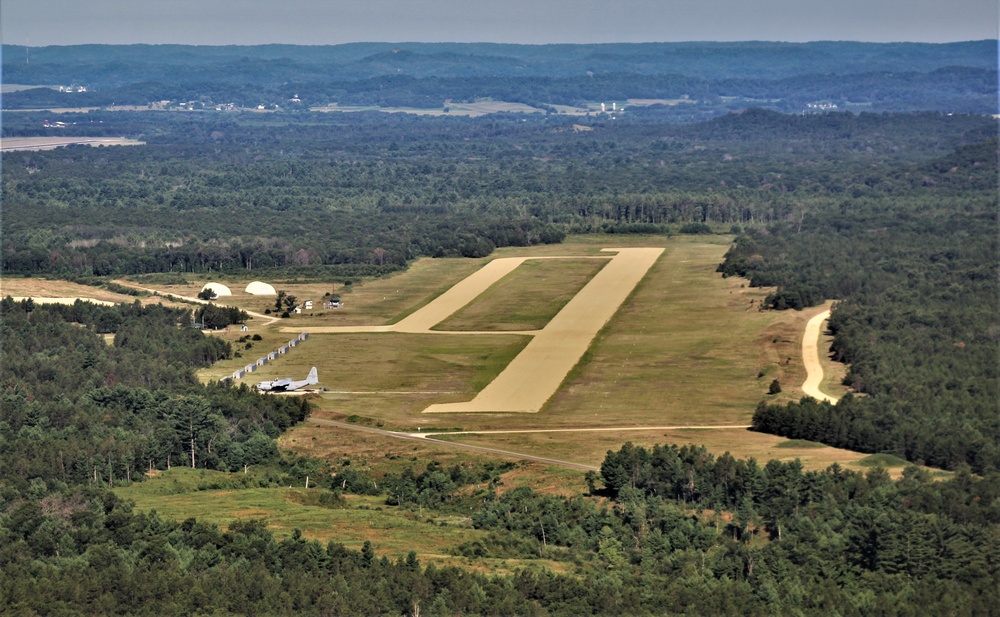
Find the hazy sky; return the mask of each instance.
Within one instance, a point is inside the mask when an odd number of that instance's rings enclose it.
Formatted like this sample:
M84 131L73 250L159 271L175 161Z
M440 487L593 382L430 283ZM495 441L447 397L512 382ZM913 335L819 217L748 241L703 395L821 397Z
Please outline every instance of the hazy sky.
M998 37L998 0L348 0L0 0L0 30L4 43L37 46L95 43L261 44L266 43L331 44L364 41L393 42L485 42L546 43L773 40L788 41L840 40L944 42Z

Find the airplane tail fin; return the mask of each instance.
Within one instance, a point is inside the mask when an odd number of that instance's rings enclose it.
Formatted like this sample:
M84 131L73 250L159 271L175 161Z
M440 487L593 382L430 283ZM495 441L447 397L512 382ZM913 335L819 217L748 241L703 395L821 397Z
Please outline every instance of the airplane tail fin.
M309 385L313 385L318 383L318 372L316 367L312 367L307 377L307 381Z

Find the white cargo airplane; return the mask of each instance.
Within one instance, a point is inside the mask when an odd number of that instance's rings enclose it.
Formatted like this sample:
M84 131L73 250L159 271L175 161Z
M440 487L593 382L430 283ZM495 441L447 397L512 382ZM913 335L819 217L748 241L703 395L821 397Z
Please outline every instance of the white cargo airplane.
M279 379L257 383L257 389L261 391L282 392L294 391L309 385L313 385L318 383L318 373L316 367L313 367L309 373L305 380L294 381L290 378Z

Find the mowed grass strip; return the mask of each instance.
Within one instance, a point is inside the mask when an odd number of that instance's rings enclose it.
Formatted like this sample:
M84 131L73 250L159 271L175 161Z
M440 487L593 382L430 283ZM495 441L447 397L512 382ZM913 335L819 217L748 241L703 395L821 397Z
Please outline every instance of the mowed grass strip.
M601 259L542 259L527 261L488 289L473 301L436 326L433 330L484 331L537 330L543 328L562 308L608 261Z

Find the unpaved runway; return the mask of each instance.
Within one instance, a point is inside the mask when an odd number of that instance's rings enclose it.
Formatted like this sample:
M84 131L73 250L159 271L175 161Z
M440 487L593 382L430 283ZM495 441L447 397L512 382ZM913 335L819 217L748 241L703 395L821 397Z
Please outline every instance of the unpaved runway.
M566 376L584 354L600 329L607 323L664 250L659 248L618 249L618 254L587 283L542 330L538 331L527 345L502 372L471 401L431 405L423 413L512 412L538 412L549 398L555 393Z
M663 252L663 248L602 249L614 254L603 268L541 330L526 332L495 332L475 333L497 335L525 334L534 337L507 367L471 401L430 405L423 413L517 412L536 413L557 390L563 380L589 347L594 337L613 315ZM370 326L282 328L282 331L315 333L394 332L447 334L473 334L468 332L434 331L430 329L466 305L488 288L529 258L496 258L427 305L394 325Z
M820 391L820 385L824 376L818 350L818 344L823 323L830 317L830 311L828 310L813 317L807 324L804 335L802 346L803 361L807 372L807 377L802 386L803 393L820 401L828 401L835 404L839 399Z

